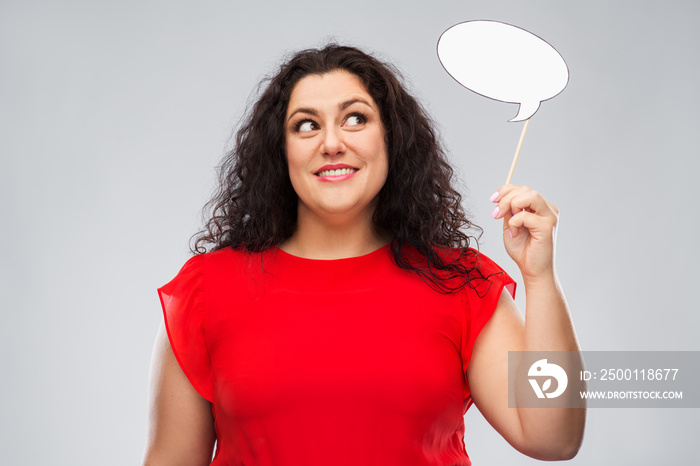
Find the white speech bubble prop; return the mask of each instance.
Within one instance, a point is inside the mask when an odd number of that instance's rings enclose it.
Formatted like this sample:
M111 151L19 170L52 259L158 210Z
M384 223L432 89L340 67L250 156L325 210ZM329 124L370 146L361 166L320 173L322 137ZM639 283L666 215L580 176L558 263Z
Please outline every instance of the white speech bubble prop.
M453 26L445 31L438 41L437 52L442 65L453 78L465 87L481 95L504 102L520 104L518 113L510 122L528 120L538 109L542 101L550 99L560 93L567 86L569 75L567 65L559 53L548 43L526 30L507 24L494 21L468 21Z

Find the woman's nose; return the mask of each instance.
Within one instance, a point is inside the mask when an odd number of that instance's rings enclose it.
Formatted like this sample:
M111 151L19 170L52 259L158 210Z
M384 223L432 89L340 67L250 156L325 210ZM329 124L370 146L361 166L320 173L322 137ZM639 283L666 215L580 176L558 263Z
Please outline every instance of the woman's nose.
M333 156L345 153L346 148L344 143L339 129L332 126L327 126L324 136L322 151L323 155L329 156Z

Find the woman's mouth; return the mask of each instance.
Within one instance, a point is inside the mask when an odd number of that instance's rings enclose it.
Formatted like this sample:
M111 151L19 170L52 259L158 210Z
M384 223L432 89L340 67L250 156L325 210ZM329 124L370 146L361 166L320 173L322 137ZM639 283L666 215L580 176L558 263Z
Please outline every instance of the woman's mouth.
M316 174L320 181L341 181L349 178L353 176L359 169L353 168L341 168L335 169L324 170Z
M341 168L339 169L325 170L315 174L320 177L338 176L350 174L358 171L358 169L352 168Z

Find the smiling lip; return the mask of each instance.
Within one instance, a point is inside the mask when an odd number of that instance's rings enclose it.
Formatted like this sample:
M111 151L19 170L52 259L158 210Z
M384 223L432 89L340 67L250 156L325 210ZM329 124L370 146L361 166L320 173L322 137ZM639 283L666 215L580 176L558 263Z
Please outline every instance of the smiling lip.
M327 182L333 182L342 181L347 179L355 175L359 169L346 164L328 164L320 168L315 174L320 181ZM356 171L352 171L354 172L333 176L321 176L318 174L328 170L336 170L339 169L351 169Z
M314 173L317 175L321 172L328 170L347 168L358 170L357 168L346 164L328 164L323 166Z
M355 175L359 169L346 164L338 164L330 165L330 164L322 167L316 172L316 176L318 177L320 181L328 182L341 181L349 178ZM356 171L352 171L354 172L339 175L331 176L327 175L325 176L321 176L318 174L328 170L336 170L338 169L352 169Z

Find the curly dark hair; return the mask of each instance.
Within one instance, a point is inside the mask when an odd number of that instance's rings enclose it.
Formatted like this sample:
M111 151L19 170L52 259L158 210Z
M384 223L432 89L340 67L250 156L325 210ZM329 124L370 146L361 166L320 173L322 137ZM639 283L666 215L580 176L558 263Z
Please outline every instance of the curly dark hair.
M330 44L321 49L308 49L296 53L283 63L277 73L263 81L267 86L249 111L236 135L234 148L227 153L219 169L219 189L204 208L206 223L204 229L193 236L192 253L199 254L228 247L260 252L283 243L296 229L298 197L292 186L286 161L284 121L290 96L295 85L306 76L344 70L358 77L379 108L385 131L388 156L388 177L379 194L373 217L374 230L389 235L394 260L399 267L415 272L434 289L444 293L453 292L485 279L474 266L482 229L471 222L461 204L462 196L452 187L453 171L441 147L432 122L420 104L404 88L394 67L354 47ZM478 232L478 236L468 235L469 228ZM470 240L476 244L477 249L470 248ZM407 245L420 254L411 253Z

